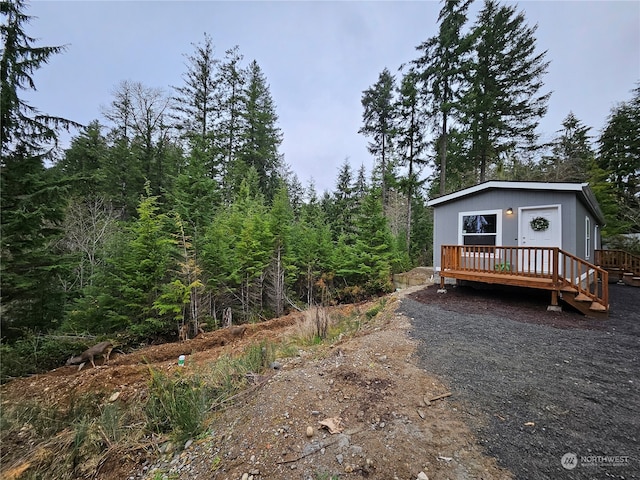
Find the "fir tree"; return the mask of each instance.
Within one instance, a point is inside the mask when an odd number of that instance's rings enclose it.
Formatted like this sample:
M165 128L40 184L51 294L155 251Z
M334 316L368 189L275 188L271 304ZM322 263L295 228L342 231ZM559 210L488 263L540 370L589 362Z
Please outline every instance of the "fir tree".
M358 132L372 138L368 145L369 152L376 158L379 166L381 186L381 199L383 207L386 206L387 200L389 161L392 148L391 140L394 135L394 103L395 79L386 67L380 74L378 80L374 85L363 92L361 103L363 107L363 125Z
M463 113L462 124L466 126L466 132L471 144L470 155L475 161L479 182L485 182L488 169L502 154L519 149L531 149L536 147L538 121L546 112L550 93L540 94L543 84L542 79L550 63L545 60L546 52L536 53L535 27L526 26L524 14L516 12L516 6L502 5L494 0L486 0L472 32L474 40L474 57L467 67L467 83L461 102Z

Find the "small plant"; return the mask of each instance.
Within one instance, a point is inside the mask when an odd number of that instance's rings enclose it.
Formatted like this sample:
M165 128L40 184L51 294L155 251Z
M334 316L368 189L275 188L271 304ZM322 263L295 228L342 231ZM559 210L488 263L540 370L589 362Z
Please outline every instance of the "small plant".
M376 316L379 312L383 310L386 305L386 299L382 298L378 303L378 304L369 309L365 314L368 320L370 320Z
M204 431L204 420L208 409L207 392L205 386L196 378L188 378L181 376L170 378L160 372L150 369L151 379L149 389L149 399L145 407L149 429L158 433L171 433L179 445L188 439L195 437Z
M316 473L315 476L315 480L339 480L339 476L338 475L334 475L326 472L321 472L323 473Z

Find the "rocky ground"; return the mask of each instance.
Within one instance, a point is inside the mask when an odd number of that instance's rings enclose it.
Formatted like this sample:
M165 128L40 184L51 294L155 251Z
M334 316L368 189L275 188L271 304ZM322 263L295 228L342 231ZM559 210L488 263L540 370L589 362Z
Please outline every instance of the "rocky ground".
M136 479L303 479L364 478L412 480L418 478L443 479L508 479L511 475L483 452L478 439L466 424L455 395L437 398L450 392L449 387L419 367L416 352L417 343L408 337L409 319L395 311L402 297L409 289L390 297L384 310L361 327L357 333L331 344L300 349L295 356L278 359L279 368L271 371L231 405L218 414L205 437L188 442L186 448L176 448L165 438L136 452L114 449L114 454L105 456L93 472L92 478L108 480ZM268 339L276 341L294 333L299 316L291 315L284 318L251 326L242 339L228 338L223 331L207 333L187 342L148 347L127 355L115 353L108 365L77 371L77 367L63 367L44 375L14 381L2 387L2 403L38 398L63 404L70 396L102 389L108 396L117 392L119 402L135 402L147 385L150 365L166 373L178 368L196 370L223 354L237 352L250 343ZM28 464L29 451L18 460L2 467L5 475ZM181 353L188 353L186 367L177 367L176 360ZM332 431L321 423L328 423Z
M278 366L260 377L212 420L207 434L179 446L160 436L134 450L114 445L94 467L85 466L89 474L77 478L148 480L227 479L231 480L372 478L381 480L464 479L638 478L639 350L640 289L612 286L612 319L591 321L574 312L546 312L547 295L452 289L445 295L435 293L435 287L409 287L388 297L383 310L353 333L329 344L305 347L277 360ZM293 315L250 326L240 339L221 329L184 342L146 347L124 355L116 351L108 365L91 368L61 367L49 373L8 383L1 388L3 406L29 399L63 404L83 393L102 391L107 399L117 393L117 402L132 403L144 398L149 379L149 367L170 374L178 370L195 373L223 355L238 353L251 344L267 340L278 343L295 336L302 314ZM579 455L629 455L627 466L564 469L559 462L566 451ZM15 443L2 448L18 448L1 467L1 479L15 479L46 446ZM365 312L378 302L341 307L345 316L351 309ZM187 354L186 366L177 367L178 355Z
M546 312L550 293L521 289L493 289L449 288L447 294L437 294L435 287L422 289L403 301L400 311L412 318L411 336L419 341L418 356L424 369L445 379L467 416L467 424L471 426L488 452L519 479L640 479L640 319L640 288L610 284L611 311L609 320L590 320L569 309L562 312ZM564 465L560 462L566 454L578 461Z

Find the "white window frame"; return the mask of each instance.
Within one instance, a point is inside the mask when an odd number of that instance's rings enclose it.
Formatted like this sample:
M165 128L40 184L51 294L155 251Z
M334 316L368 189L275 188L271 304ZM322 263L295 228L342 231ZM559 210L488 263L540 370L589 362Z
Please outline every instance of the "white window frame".
M497 210L484 210L461 212L458 213L458 245L464 246L464 235L462 231L463 221L463 217L474 215L496 215L496 234L485 234L488 235L495 235L496 238L495 247L502 246L502 210ZM465 256L472 256L473 254L469 253L465 253ZM490 258L494 256L493 254L489 254Z
M585 216L585 259L590 259L591 247L591 239L592 241L591 232L591 220L589 216Z

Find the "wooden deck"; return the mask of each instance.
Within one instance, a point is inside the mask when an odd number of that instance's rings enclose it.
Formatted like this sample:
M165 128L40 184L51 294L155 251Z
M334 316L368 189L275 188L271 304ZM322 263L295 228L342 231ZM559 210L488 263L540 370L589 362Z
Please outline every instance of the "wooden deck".
M628 285L640 287L640 256L634 255L622 250L595 250L595 264L608 271L610 281L621 281Z
M558 305L559 298L575 307L586 315L605 318L609 309L608 286L608 272L556 247L521 247L444 245L441 251L441 263L440 276L441 288L444 288L447 278L494 284L507 285L548 290L552 292L551 305Z

